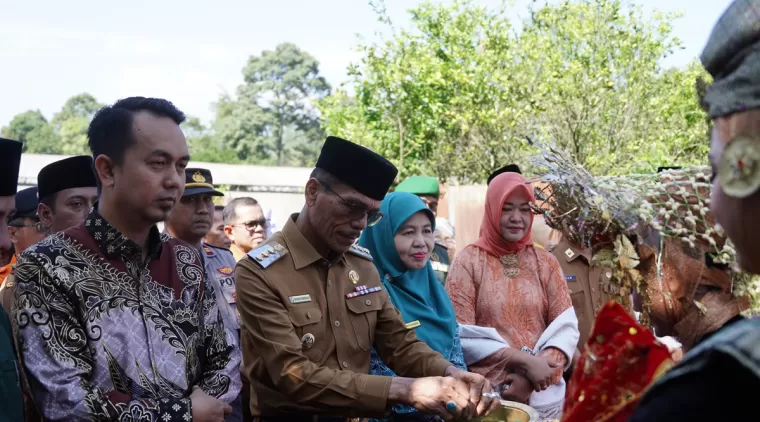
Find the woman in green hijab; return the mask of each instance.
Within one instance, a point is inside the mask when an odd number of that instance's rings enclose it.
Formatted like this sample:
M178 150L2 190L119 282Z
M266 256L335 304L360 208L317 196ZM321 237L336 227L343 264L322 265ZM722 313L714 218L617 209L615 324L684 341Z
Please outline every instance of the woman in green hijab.
M416 336L462 370L466 370L454 310L445 290L435 277L430 261L430 256L434 246L435 215L417 195L403 192L395 192L387 195L381 204L380 211L384 216L377 224L366 229L359 240L359 245L369 249L384 285L393 303L399 311L408 329L415 329ZM418 413L413 407L395 406L387 421L439 421L437 417ZM370 374L396 376L379 358L373 349Z

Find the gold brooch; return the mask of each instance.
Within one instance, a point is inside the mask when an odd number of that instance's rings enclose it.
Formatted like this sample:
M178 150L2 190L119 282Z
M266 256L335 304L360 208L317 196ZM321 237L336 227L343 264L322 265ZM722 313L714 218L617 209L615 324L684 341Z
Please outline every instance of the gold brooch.
M756 192L760 187L760 140L740 137L727 143L721 156L718 167L718 178L724 192L729 196L737 198L745 198Z
M511 279L513 279L517 277L519 273L519 269L518 254L511 254L500 257L500 261L504 266L504 275Z

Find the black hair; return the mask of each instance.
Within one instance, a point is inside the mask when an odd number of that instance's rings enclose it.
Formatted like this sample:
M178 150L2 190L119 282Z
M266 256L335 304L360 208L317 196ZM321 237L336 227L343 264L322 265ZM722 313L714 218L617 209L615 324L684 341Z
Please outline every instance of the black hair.
M224 207L223 214L223 220L224 224L231 224L236 217L236 208L239 206L250 206L259 205L258 201L251 197L239 197L241 198L236 198L231 201Z
M106 155L118 165L122 164L125 152L134 142L132 127L134 114L141 111L147 111L157 116L170 118L178 125L185 121L186 115L169 101L163 99L139 97L129 97L118 101L111 106L105 106L96 113L88 129L88 144L93 156Z

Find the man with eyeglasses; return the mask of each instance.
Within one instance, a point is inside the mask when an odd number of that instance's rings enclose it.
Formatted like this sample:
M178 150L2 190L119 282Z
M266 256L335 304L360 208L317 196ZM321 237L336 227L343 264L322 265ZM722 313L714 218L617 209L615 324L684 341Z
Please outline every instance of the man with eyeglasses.
M38 201L37 196L37 187L31 187L20 191L15 194L15 208L7 218L8 230L9 238L15 252L20 252L44 238L44 230L39 230L39 220L36 214ZM15 253L11 259L10 263L3 267L0 267L0 287L4 284L5 279L9 276L16 259Z
M384 290L378 273L367 250L354 244L361 231L381 218L380 203L397 175L397 169L386 159L368 149L336 137L328 137L305 189L305 205L301 212L290 216L282 230L238 262L236 276L243 356L243 376L251 382L250 412L262 422L341 421L357 417L381 417L396 404L405 404L448 419L481 415L499 403L489 395L492 387L482 376L459 370L417 338L413 329L407 328ZM368 375L371 347L376 349L381 358L399 377Z
M243 197L234 199L226 205L223 211L224 231L226 235L231 242L230 249L237 262L243 258L254 248L266 240L267 236L268 221L265 217L263 210L259 203L254 198L248 197Z
M237 348L239 343L239 333L240 327L237 309L234 276L235 259L228 249L216 247L202 241L212 228L214 208L213 196L223 196L223 193L214 188L210 170L199 168L185 168L185 189L179 202L174 208L165 222L165 227L168 234L187 243L198 250L204 264L207 278L213 289L224 325L228 332L227 342ZM242 413L241 396L229 405L231 405L233 413L224 420L229 421L242 421Z

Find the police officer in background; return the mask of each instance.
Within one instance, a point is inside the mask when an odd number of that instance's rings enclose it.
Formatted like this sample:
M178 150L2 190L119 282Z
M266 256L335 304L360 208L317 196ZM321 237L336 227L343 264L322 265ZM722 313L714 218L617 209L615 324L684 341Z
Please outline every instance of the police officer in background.
M15 208L8 219L8 226L9 236L15 252L19 253L41 240L45 237L45 229L41 225L37 217L38 193L37 187L31 187L20 191L15 196ZM12 274L12 269L16 260L16 254L14 254L11 261L5 268L10 268L10 271L0 271L7 273L6 277L0 276L0 303L8 315L11 315L11 302L12 294L7 294L8 289L13 287L15 278Z
M14 349L14 342L9 318L6 312L0 307L0 361L4 366L0 373L0 407L3 417L10 421L24 421L24 401L19 376L19 366ZM0 265L7 265L10 256L9 252L11 245L8 235L7 218L15 207L15 199L22 148L22 143L11 140L0 138Z
M15 198L15 208L7 218L9 238L13 247L14 253L9 263L5 266L0 268L0 295L1 297L5 279L9 276L16 261L16 254L44 238L44 228L39 226L39 220L37 217L38 191L37 187L30 187L16 193ZM9 307L5 310L9 313Z
M397 192L405 192L414 194L420 197L432 212L437 215L437 209L440 198L440 185L438 179L434 177L424 176L411 176L400 183L395 190ZM445 285L447 275L449 270L450 260L448 249L442 242L443 237L436 235L436 241L430 259L433 270L436 277L441 284Z
M459 370L417 338L413 329L407 329L383 287L368 250L354 245L361 231L381 218L380 203L397 174L397 169L386 159L368 149L336 137L328 137L305 189L305 205L301 213L292 215L280 231L239 261L236 270L243 356L243 375L251 382L250 411L263 422L282 421L345 421L349 417L382 417L394 404L408 404L424 412L441 415L448 419L481 415L498 405L498 401L482 394L492 392L491 386L482 376ZM370 352L373 345L381 358L399 377L369 376Z
M213 196L223 196L224 194L214 188L212 176L209 170L200 168L185 168L185 189L179 202L173 209L165 223L166 232L173 237L184 241L198 250L204 263L207 278L214 291L224 325L229 333L227 341L236 347L239 343L240 327L236 301L234 274L235 260L231 252L227 249L205 243L203 239L212 228L215 206L213 200ZM225 418L226 421L242 421L242 395L231 404L233 411L231 415Z

